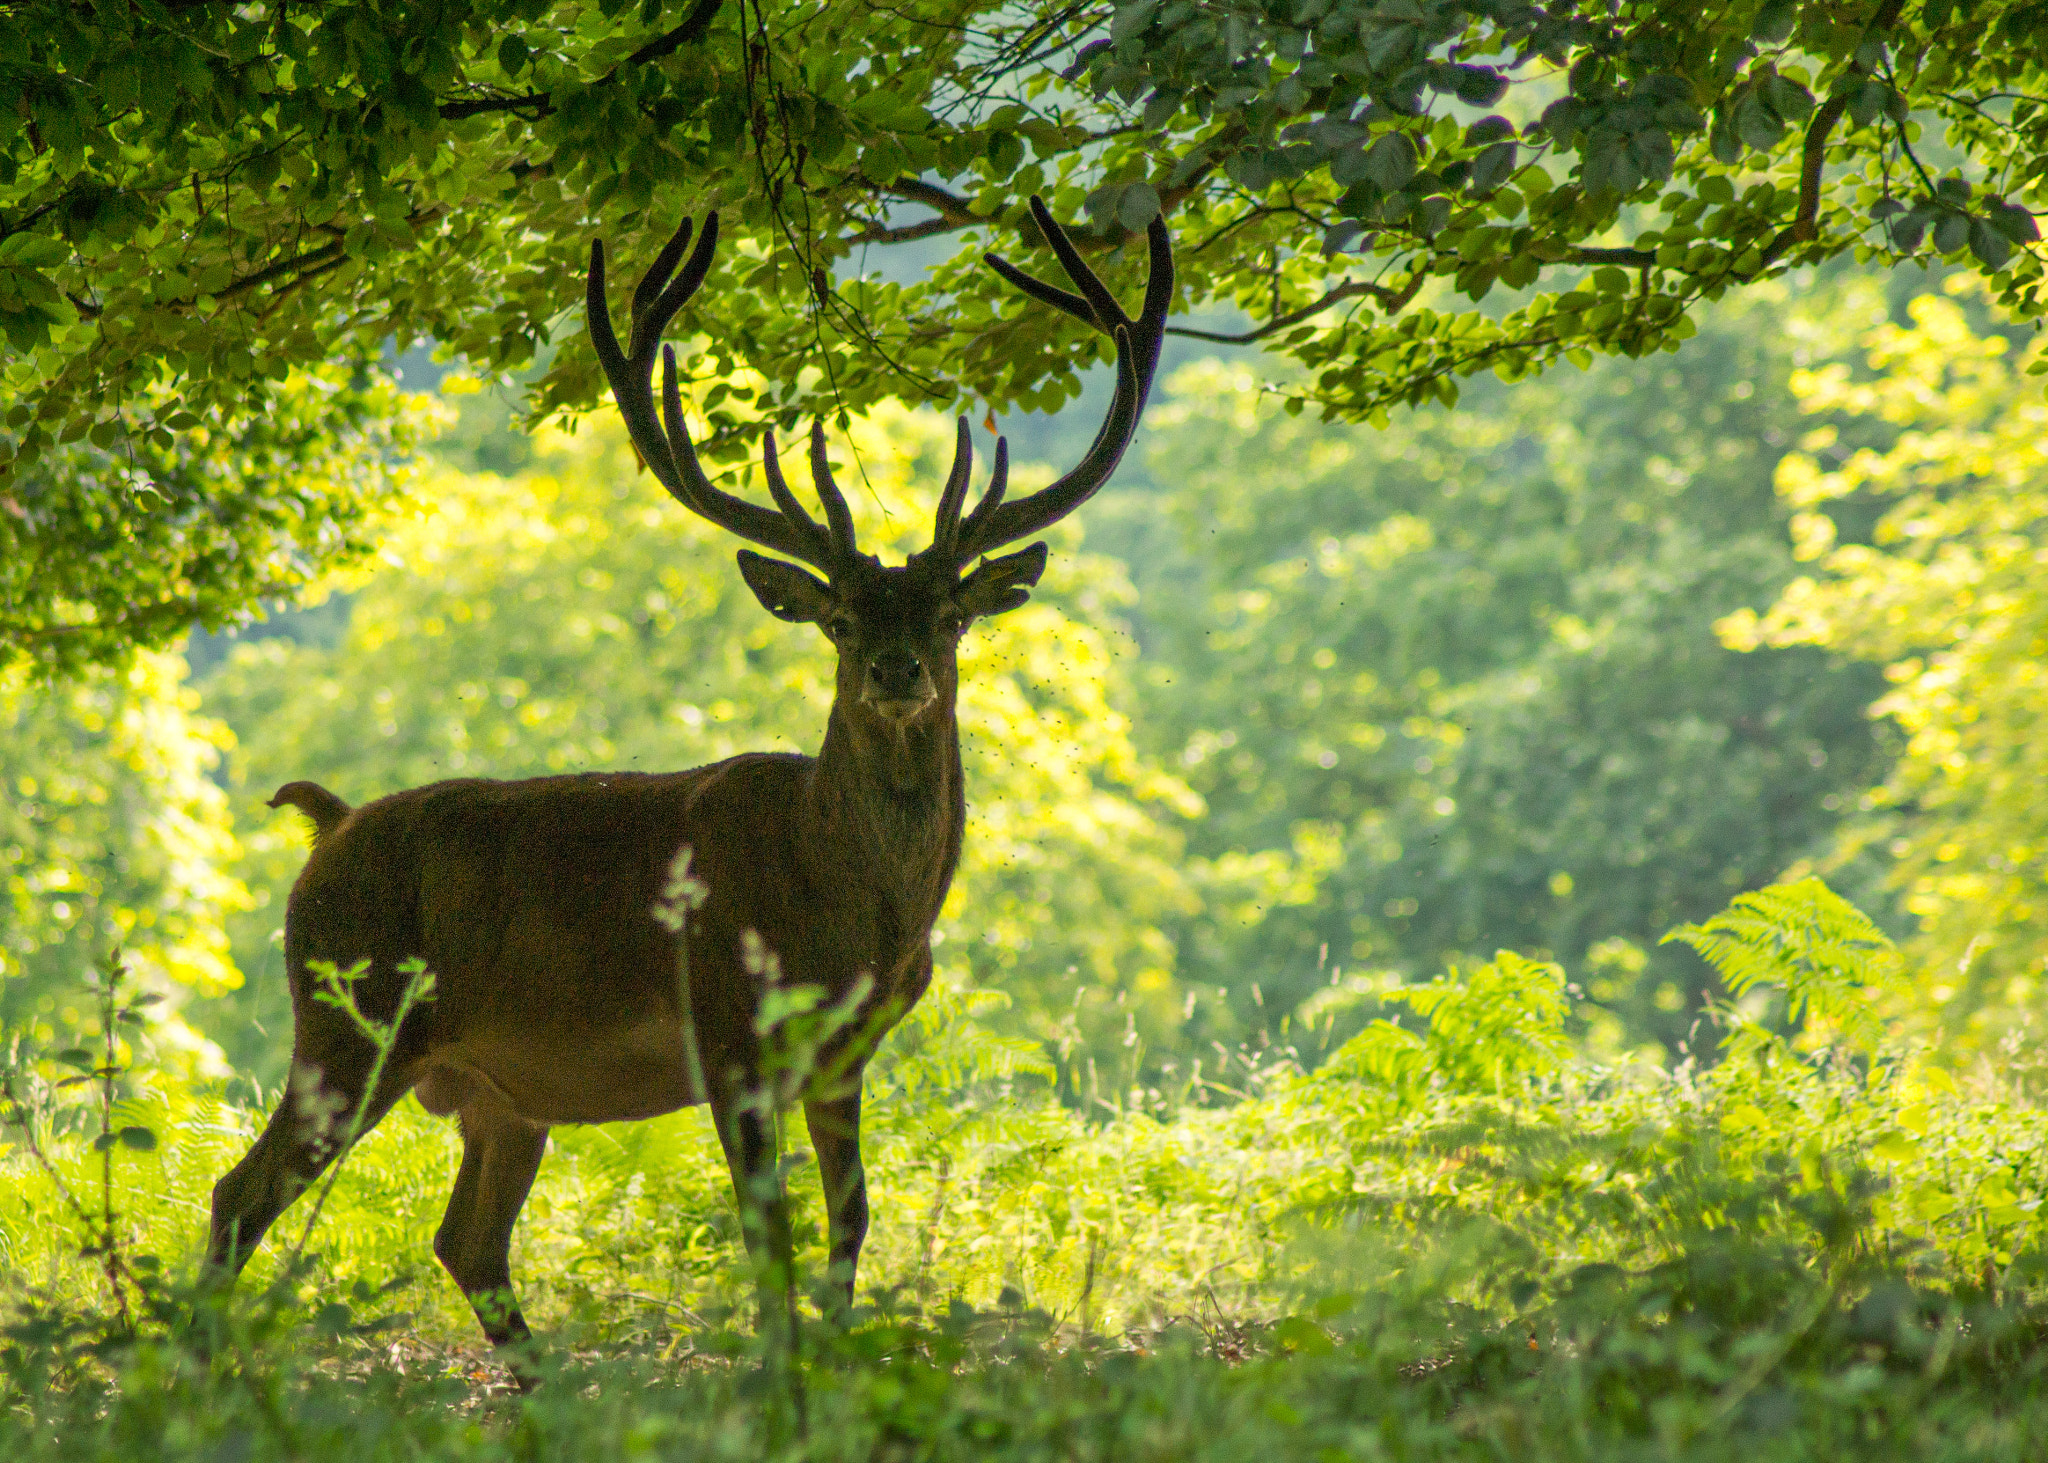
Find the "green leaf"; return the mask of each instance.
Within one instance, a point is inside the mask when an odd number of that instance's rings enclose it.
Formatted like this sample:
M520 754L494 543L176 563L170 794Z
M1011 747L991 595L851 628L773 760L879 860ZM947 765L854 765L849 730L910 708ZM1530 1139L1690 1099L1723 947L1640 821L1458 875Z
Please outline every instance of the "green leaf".
M1519 160L1519 145L1513 141L1497 142L1484 151L1473 161L1468 182L1469 191L1481 195L1491 194L1507 182L1516 170Z
M1504 96L1508 87L1507 78L1491 66L1462 64L1457 67L1456 95L1461 102L1473 106L1492 106Z
M1993 205L1984 217L1984 222L2013 244L2021 245L2038 241L2041 236L2037 222L2031 213L2025 209L2006 202L2000 202Z
M998 131L990 134L987 146L986 153L992 169L997 177L1006 177L1017 169L1024 162L1025 146L1023 139L1013 132Z
M1883 115L1890 89L1884 82L1876 78L1866 78L1851 91L1847 109L1853 124L1859 127L1870 125Z
M1160 213L1161 201L1157 191L1147 182L1139 181L1127 185L1119 197L1117 205L1117 219L1126 229L1136 232L1147 227Z
M1415 175L1419 161L1413 143L1405 132L1396 130L1378 138L1367 151L1363 161L1365 176L1386 192L1391 193L1400 189Z
M1505 138L1513 138L1516 134L1515 125L1504 116L1493 114L1478 119L1467 127L1464 134L1464 141L1467 146L1479 146Z
M149 1128L137 1124L121 1128L118 1133L119 1141L128 1148L139 1151L153 1151L158 1143L157 1135Z
M1734 119L1734 130L1744 144L1761 151L1767 151L1778 143L1786 131L1785 123L1764 101L1757 91L1751 90L1736 104Z
M2013 242L1984 218L1971 219L1969 226L1969 248L1986 270L1996 271L2004 267L2010 258L2014 247Z
M1774 112L1790 124L1804 122L1815 110L1815 99L1805 86L1780 73L1772 73L1765 83L1767 101Z
M1111 21L1109 34L1112 42L1121 41L1138 34L1147 27L1157 6L1157 0L1132 0L1132 3L1120 4L1114 10Z

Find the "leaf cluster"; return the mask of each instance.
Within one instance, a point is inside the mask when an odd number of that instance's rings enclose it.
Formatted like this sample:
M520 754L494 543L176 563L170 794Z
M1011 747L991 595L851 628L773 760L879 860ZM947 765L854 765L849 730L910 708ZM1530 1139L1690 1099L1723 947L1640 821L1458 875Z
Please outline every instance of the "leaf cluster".
M723 210L728 240L719 269L681 320L712 458L739 457L760 422L859 413L886 399L1045 409L1067 398L1109 343L1013 298L980 262L984 245L1037 246L1022 201L1038 192L1127 278L1122 241L1164 209L1180 234L1184 309L1231 306L1252 323L1218 338L1265 341L1308 369L1293 407L1380 421L1391 404L1454 399L1460 378L1487 369L1516 380L1558 360L1674 349L1699 302L1828 257L1974 259L2013 316L2039 313L2039 194L2048 128L2037 14L2029 4L1842 7L1803 0L1686 8L1452 0L1138 0L1098 7L1001 7L932 0L884 11L837 3L560 6L537 0L90 8L33 0L0 13L0 514L32 509L23 484L94 476L107 486L81 503L52 499L38 548L60 560L142 556L140 492L185 502L172 441L201 429L237 441L291 401L293 380L332 366L346 379L395 345L430 341L488 374L543 366L536 415L591 407L601 387L587 352L554 350L577 335L576 282L594 235L625 262L647 257L680 215ZM298 586L292 573L219 575L221 589L136 594L138 640L176 611L206 622ZM957 252L913 284L871 251L951 236ZM230 522L266 511L217 464L198 487ZM243 547L346 556L349 538L311 545L275 524ZM43 631L56 618L8 614L10 638ZM1504 311L1481 305L1497 285L1515 294Z

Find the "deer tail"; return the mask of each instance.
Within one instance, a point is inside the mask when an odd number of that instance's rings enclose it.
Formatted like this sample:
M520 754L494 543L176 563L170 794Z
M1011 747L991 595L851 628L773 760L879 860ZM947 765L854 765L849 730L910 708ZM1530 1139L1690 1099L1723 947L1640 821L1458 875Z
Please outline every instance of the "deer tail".
M268 802L268 807L277 808L290 805L310 819L314 826L314 839L316 844L328 836L354 810L337 796L312 781L295 781L282 786Z

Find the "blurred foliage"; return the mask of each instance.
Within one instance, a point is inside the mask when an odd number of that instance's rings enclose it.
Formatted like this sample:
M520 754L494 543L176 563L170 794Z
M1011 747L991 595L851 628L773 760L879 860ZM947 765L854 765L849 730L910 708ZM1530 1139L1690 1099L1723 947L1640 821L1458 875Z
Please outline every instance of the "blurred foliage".
M2036 0L1922 5L1765 0L1710 7L1426 0L1140 0L1068 6L921 1L905 6L488 0L121 8L21 0L0 17L0 482L64 481L83 441L186 502L167 444L199 422L236 440L291 403L295 373L372 367L388 347L430 340L487 374L523 370L578 327L576 285L593 234L612 239L619 286L682 215L722 209L728 234L720 267L683 320L715 457L741 457L761 420L861 414L882 401L1046 408L1065 398L1109 343L1016 298L981 263L988 245L1038 256L1022 200L1038 191L1101 252L1167 209L1179 233L1186 308L1235 307L1244 330L1307 368L1294 402L1344 419L1383 419L1388 405L1454 399L1459 378L1491 370L1514 380L1559 360L1675 349L1699 303L1832 257L1946 259L1982 270L2015 319L2040 313L2044 33ZM61 560L90 552L119 496L107 467L105 497L52 501L38 551ZM532 401L539 415L593 404L600 386L588 351L560 352ZM271 489L220 475L203 486L225 524L263 515ZM191 618L225 617L265 597L274 575L226 578ZM945 238L951 257L912 284L879 251ZM1113 253L1109 269L1128 287L1135 263Z
M375 546L376 511L402 496L407 461L438 416L428 397L402 396L389 385L328 368L292 375L275 387L260 415L205 409L180 415L177 430L157 430L132 439L97 429L0 482L0 671L23 662L46 674L71 675L93 665L120 665L134 648L169 649L197 626L213 631L244 622L256 606L307 598L323 575L364 558Z
M188 996L219 994L241 982L222 927L223 917L248 905L248 894L232 870L238 852L226 814L227 798L209 776L230 737L219 723L197 715L198 696L183 684L183 663L171 655L141 654L120 671L99 670L56 684L38 684L22 667L0 672L0 1028L39 1042L73 1046L92 1016L79 982L115 944L123 946L137 975L189 1017ZM207 1071L220 1072L219 1057L181 1020L171 1020L159 1032Z
M1838 859L1880 849L1919 931L1909 946L1924 976L1920 1009L1991 1044L2039 1012L2048 947L2048 846L2042 718L2048 706L2048 428L2041 387L2048 354L1972 325L1965 308L1978 293L1967 277L1954 281L1949 298L1923 295L1912 303L1910 324L1879 324L1862 338L1863 359L1798 373L1791 385L1813 421L1777 474L1799 557L1812 565L1765 614L1739 613L1719 627L1731 646L1821 646L1883 664L1891 688L1872 710L1895 723L1905 738L1901 756L1842 836ZM1855 434L1874 423L1885 435L1878 447L1855 448ZM1877 511L1875 531L1857 531Z
M331 647L268 639L241 645L204 683L206 706L237 733L225 770L240 816L254 908L230 921L238 962L260 978L247 1009L221 1013L216 1029L240 1065L274 1081L283 1068L281 962L271 951L304 847L297 815L259 807L282 782L311 777L353 803L449 776L517 777L596 768L682 769L754 749L817 750L833 691L833 652L822 636L763 613L733 566L731 538L681 509L636 467L622 432L608 424L572 437L542 431L529 466L511 478L438 469L420 479L417 515L387 536L377 566L354 581L347 632ZM1079 535L1065 528L1042 589L1024 610L976 625L962 648L960 710L970 823L961 870L938 929L938 963L1013 997L1015 1026L1044 1040L1084 1086L1089 1057L1116 1064L1092 1080L1112 1089L1188 1018L1164 924L1193 914L1204 874L1183 858L1184 827L1201 805L1184 786L1137 755L1118 693L1131 652L1111 617L1131 593L1115 563L1073 552ZM939 421L883 409L837 446L863 544L893 560L928 542L932 507L953 443Z
M1189 780L1209 806L1189 835L1195 854L1285 867L1270 900L1209 904L1181 941L1183 979L1230 985L1239 1017L1277 1031L1291 1014L1302 1050L1320 1050L1347 1009L1369 1013L1379 990L1505 944L1551 953L1595 996L1608 1039L1680 1048L1714 982L1694 957L1658 938L1827 848L1839 820L1887 765L1864 709L1884 690L1877 673L1810 648L1743 657L1716 642L1715 617L1768 604L1797 571L1770 478L1803 425L1785 382L1885 306L1819 281L1797 300L1767 288L1717 311L1684 353L1476 393L1458 412L1410 418L1369 433L1279 415L1250 373L1218 363L1184 369L1151 414L1150 492L1105 500L1090 532L1132 565L1142 663L1135 721L1142 741Z

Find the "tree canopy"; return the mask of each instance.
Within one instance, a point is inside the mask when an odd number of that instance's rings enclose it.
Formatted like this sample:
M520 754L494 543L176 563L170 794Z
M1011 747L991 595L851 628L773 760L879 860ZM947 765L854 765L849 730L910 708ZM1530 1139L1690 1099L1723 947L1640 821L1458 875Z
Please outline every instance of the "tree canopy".
M1718 6L1455 0L1155 0L1069 5L923 0L888 8L808 0L558 3L539 0L95 7L22 0L0 7L0 506L39 546L73 531L50 461L66 445L102 456L64 472L140 470L198 424L230 434L272 409L297 372L372 364L389 344L430 339L487 372L521 369L579 330L579 281L592 236L609 236L625 266L648 257L679 216L720 209L728 231L720 267L678 328L697 337L693 408L717 458L736 460L762 421L858 412L883 399L1025 409L1057 405L1108 344L1014 295L980 263L984 247L1037 254L1023 198L1039 192L1126 276L1119 244L1163 207L1180 243L1183 312L1228 305L1247 318L1227 339L1262 342L1308 368L1288 394L1330 416L1379 419L1390 404L1451 398L1459 377L1488 368L1510 378L1597 350L1636 355L1677 344L1698 301L1833 255L1973 261L2015 317L2041 311L2048 10L2034 0L1919 5L1776 0ZM587 351L555 354L532 401L539 415L591 405L600 385ZM882 249L942 235L956 251L908 284ZM223 469L209 480L216 503L263 493ZM155 511L127 488L122 512Z
M1767 613L1737 612L1719 626L1726 642L1739 648L1817 646L1884 664L1892 689L1872 707L1904 732L1904 746L1889 776L1866 796L1842 832L1836 862L1878 849L1919 930L1907 948L1925 972L1925 1012L1979 1040L1997 1039L2038 1008L2048 946L2048 912L2040 893L2045 869L2042 720L2048 701L2048 595L2041 586L2048 559L2048 415L2038 389L2048 355L1971 324L1972 281L1958 277L1953 299L1927 294L1913 301L1909 324L1879 324L1863 336L1864 358L1798 373L1791 385L1812 420L1798 447L1777 466L1777 487L1791 511L1796 551L1814 572L1795 579ZM1874 446L1858 446L1874 423L1884 437Z

